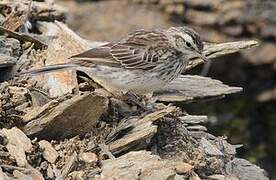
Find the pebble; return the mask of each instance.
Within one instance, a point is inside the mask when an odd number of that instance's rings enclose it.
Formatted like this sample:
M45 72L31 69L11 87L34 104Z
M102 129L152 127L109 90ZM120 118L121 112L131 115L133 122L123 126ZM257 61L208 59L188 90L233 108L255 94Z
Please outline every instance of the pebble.
M98 158L96 154L95 153L87 152L85 153L81 153L80 156L80 160L81 160L87 163L96 163L98 160Z
M214 180L224 180L227 178L223 175L219 174L215 174L207 177L209 178L207 179Z
M181 162L182 163L178 163L175 167L176 173L179 174L184 174L190 172L194 167L191 165L187 163Z
M42 140L38 143L40 147L43 151L43 157L49 162L53 164L54 162L55 164L56 158L57 160L59 154L58 153L49 142L45 140Z
M47 168L47 177L51 179L55 178L54 177L54 172L50 164L49 164Z

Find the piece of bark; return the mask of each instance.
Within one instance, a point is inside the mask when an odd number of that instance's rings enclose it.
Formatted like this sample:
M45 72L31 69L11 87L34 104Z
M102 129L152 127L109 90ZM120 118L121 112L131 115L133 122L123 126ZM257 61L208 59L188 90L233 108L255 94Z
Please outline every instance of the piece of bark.
M26 157L25 152L30 152L32 148L31 140L25 135L22 131L15 127L11 128L13 129L5 129L5 128L0 131L0 135L1 134L7 137L8 141L7 148L12 157L14 157L18 166L23 167L27 165L28 164L27 161Z
M75 135L83 134L87 132L93 128L102 114L107 110L108 102L107 98L98 95L94 93L86 93L77 95L72 98L61 103L57 106L52 109L50 113L47 113L43 116L37 119L31 121L22 128L27 135L31 136L48 139L62 139L67 137L71 137Z
M258 46L258 42L254 40L251 40L247 41L240 41L224 43L214 44L216 43L205 43L204 48L204 53L207 58L210 59L216 58L222 56L229 54L235 53L240 51L244 49L249 49ZM202 64L204 62L200 59L196 58L189 62L189 63L185 70L186 71L191 69L198 65Z
M134 151L126 154L116 159L112 160L106 160L102 162L102 172L100 176L95 179L174 179L173 177L177 174L175 170L176 163L165 160L162 160L159 156L150 154L152 152L142 151Z
M64 24L56 21L55 23L47 22L38 22L38 29L45 35L50 36L55 38L50 39L47 43L48 47L46 51L46 58L45 65L57 64L61 63L65 63L70 56L80 53L88 49L88 44ZM44 89L48 91L50 97L58 97L68 93L72 93L73 89L77 89L78 85L77 83L76 74L75 70L64 71L56 72L40 75L32 77L39 82L39 84L43 85ZM41 62L37 62L38 64L34 66L39 67Z
M34 119L37 119L46 114L52 111L50 110L58 105L58 101L54 100L51 101L48 102L48 103L41 107L36 107L38 106L33 107L29 112L22 117L22 121L25 123L26 123Z
M269 180L264 170L257 166L244 159L236 158L226 164L226 171L228 175L236 177L237 179L248 180L258 179L259 180Z
M147 146L149 143L151 139L157 131L157 126L152 124L154 123L153 122L159 119L172 112L177 108L174 107L167 107L167 108L151 113L142 118L137 118L127 119L126 121L122 121L122 123L110 134L108 138L111 139L117 136L122 136L122 137L114 141L114 140L109 144L109 148L112 153L116 155L117 154L123 153L127 152L131 150L139 150Z
M207 131L207 128L204 126L198 125L194 125L196 126L189 126L188 125L187 130L192 131Z
M77 154L75 151L67 160L65 163L65 165L62 169L61 171L61 175L58 177L56 178L59 179L66 179L66 178L68 175L72 170L76 164L77 158Z
M206 123L208 119L208 117L206 116L190 115L188 115L179 117L178 118L185 123L189 124L193 124Z
M37 39L33 36L30 34L23 33L19 33L14 31L12 31L1 26L0 27L0 32L5 32L3 33L9 34L7 35L18 40L22 42L29 42L34 43L34 47L40 49L45 48L48 46L42 42L38 39Z
M225 95L235 93L242 91L242 88L238 87L232 87L228 86L217 80L214 80L210 78L197 76L187 75L181 75L162 89L155 92L154 95L155 98L160 101L171 102L191 102L195 100L201 99L212 98L217 98L222 97Z
M14 31L21 27L24 23L21 18L19 14L13 13L11 13L5 20L1 25L5 28L11 31Z
M213 141L214 143L221 152L225 155L231 155L229 156L233 155L232 156L236 154L236 149L242 146L240 145L232 145L228 143L225 139L226 138L219 138L221 137L217 138L215 139L217 140Z
M208 155L215 156L221 156L225 155L215 146L217 145L214 145L206 139L204 138L203 137L200 141L200 146L204 152Z
M53 3L41 2L35 1L31 1L31 5L29 0L16 0L12 1L8 0L1 0L0 3L0 9L16 9L18 13L28 13L27 15L32 18L32 21L39 20L51 21L56 20L65 20L66 15L68 11L63 7Z

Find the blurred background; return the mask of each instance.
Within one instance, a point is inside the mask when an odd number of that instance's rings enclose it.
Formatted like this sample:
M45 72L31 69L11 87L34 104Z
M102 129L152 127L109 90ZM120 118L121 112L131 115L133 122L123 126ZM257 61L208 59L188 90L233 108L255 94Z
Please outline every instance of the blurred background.
M73 29L85 38L94 41L110 41L118 39L122 37L131 31L142 28L166 28L172 26L180 26L187 25L197 30L201 35L205 41L214 42L223 42L246 39L255 39L260 42L260 46L254 49L244 51L240 53L227 56L212 62L209 67L205 66L198 67L186 73L189 74L200 74L220 80L229 85L243 87L244 91L239 94L229 96L223 99L212 102L204 102L193 104L184 104L183 107L191 114L206 114L210 117L208 126L211 133L221 136L227 136L229 140L232 144L243 144L244 146L238 150L238 156L245 158L267 170L271 178L276 180L276 58L276 0L104 0L56 0L57 3L66 7L69 11L67 24Z

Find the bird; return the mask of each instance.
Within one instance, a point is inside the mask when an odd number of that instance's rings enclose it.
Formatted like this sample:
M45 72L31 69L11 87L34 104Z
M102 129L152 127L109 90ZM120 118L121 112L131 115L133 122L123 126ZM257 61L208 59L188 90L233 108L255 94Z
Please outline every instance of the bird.
M167 29L157 29L147 30L143 29L137 30L118 40L86 51L70 57L66 63L50 65L35 69L28 70L20 74L38 74L69 69L75 69L85 73L104 88L113 94L118 94L130 92L139 95L146 95L162 88L175 79L185 68L189 61L193 60L196 57L201 59L206 62L207 59L203 52L204 45L200 36L194 29L184 26L180 27L171 27Z

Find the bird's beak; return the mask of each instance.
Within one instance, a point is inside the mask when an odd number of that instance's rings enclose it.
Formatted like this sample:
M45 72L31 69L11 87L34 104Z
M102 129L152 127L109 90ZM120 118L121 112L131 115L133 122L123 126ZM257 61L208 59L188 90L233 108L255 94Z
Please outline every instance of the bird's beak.
M206 56L202 53L201 52L197 52L199 58L203 60L203 62L208 62L208 60Z

